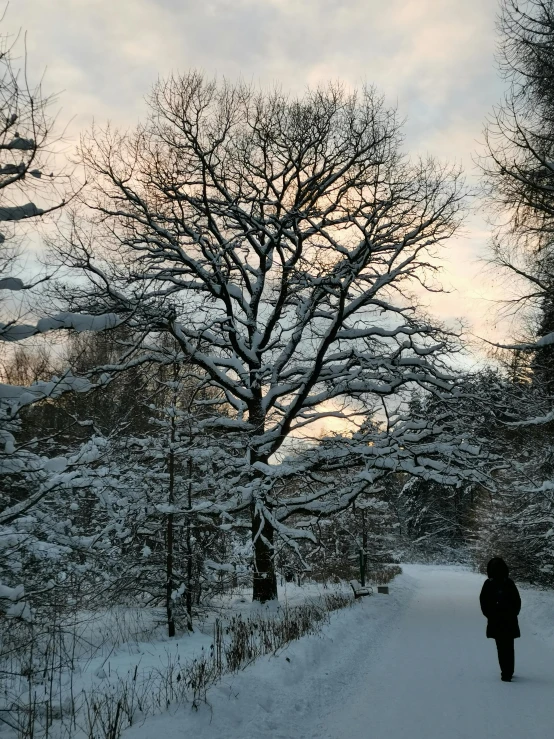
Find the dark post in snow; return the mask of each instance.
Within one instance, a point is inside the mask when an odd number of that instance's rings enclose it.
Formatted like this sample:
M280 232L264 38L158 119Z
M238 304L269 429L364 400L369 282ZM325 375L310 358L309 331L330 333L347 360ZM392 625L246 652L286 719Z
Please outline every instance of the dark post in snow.
M360 548L359 553L360 577L360 583L362 587L365 587L366 563L367 557L366 553L363 548Z
M365 508L362 504L361 509L362 533L362 547L360 556L361 558L360 566L361 574L361 585L365 587L365 579L367 567L367 544L368 546L367 537L367 532L365 510Z

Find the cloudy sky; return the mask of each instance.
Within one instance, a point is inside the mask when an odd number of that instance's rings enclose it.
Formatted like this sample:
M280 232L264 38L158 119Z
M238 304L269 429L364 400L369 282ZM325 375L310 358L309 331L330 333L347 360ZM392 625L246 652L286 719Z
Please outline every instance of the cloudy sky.
M323 80L340 79L352 87L366 81L376 85L406 118L407 147L414 153L428 153L463 165L470 181L477 182L473 161L487 112L501 99L504 85L494 66L496 0L285 0L11 0L3 27L26 30L29 65L35 77L46 69L45 90L61 93L62 121L71 120L69 134L76 137L94 119L100 123L109 119L123 126L134 124L145 111L144 96L158 76L194 67L232 79L240 77L262 85L277 83L297 93ZM454 292L432 300L432 311L446 318L464 317L478 333L492 336L496 329L491 299L500 294L477 261L484 252L488 231L482 215L469 218L464 235L451 243L445 252L444 282Z

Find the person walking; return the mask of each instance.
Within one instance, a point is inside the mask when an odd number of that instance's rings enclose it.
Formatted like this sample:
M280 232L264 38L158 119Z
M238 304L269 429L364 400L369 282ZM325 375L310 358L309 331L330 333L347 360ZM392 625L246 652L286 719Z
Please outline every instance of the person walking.
M488 578L483 585L480 596L480 602L482 613L488 620L486 632L487 638L493 638L496 642L502 681L511 682L514 670L514 639L520 637L518 618L521 607L521 600L517 587L514 582L509 576L509 569L505 561L499 557L493 557L487 565L487 572Z

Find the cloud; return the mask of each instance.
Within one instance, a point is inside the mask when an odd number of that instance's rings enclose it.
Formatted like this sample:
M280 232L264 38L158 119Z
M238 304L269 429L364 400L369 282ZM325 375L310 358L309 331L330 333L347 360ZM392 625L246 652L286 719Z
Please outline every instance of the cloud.
M9 9L8 24L26 26L33 67L49 66L49 84L79 82L67 87L67 95L97 97L99 109L108 105L118 117L133 116L140 100L158 74L193 67L232 77L240 75L266 84L274 81L298 90L310 83L338 77L353 85L365 79L380 87L394 100L397 96L403 111L416 119L434 117L439 109L443 113L475 109L476 99L489 99L498 82L492 63L494 44L494 17L490 5L481 1L435 0L345 0L340 3L323 0L184 0L39 0L20 0Z
M4 26L26 28L30 66L36 75L47 67L46 88L61 91L65 119L75 116L70 131L75 135L95 118L99 123L109 119L126 126L134 124L145 111L144 96L158 76L193 67L233 79L241 77L264 85L276 83L296 92L329 79L341 79L352 87L366 81L375 84L406 117L406 145L410 150L462 162L474 178L472 157L486 114L500 97L503 87L494 67L496 3L479 0L341 0L109 0L18 0L10 5ZM434 304L444 317L468 316L480 322L480 312L469 289L479 279L466 266L486 244L486 226L475 218L469 228L469 237L452 243L446 261L447 276L458 290L457 299L437 299Z

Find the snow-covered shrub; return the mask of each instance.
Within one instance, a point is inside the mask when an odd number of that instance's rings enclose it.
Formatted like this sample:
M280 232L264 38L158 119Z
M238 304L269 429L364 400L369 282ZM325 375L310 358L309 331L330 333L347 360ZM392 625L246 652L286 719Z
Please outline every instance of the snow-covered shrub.
M44 316L44 305L34 307L29 299L37 285L48 279L46 274L32 276L23 267L30 257L33 236L37 235L39 221L64 206L74 194L72 179L66 171L50 169L56 142L55 117L50 114L51 99L43 95L41 86L29 87L26 70L17 68L17 49L6 35L0 36L0 345L2 349L2 366L0 370L0 589L0 619L32 619L31 596L49 591L56 578L47 573L50 565L62 572L64 567L56 567L72 550L71 523L68 519L69 499L83 465L93 460L95 444L87 440L82 449L75 445L60 455L53 444L49 447L41 427L32 438L23 438L21 413L40 401L49 403L69 392L83 392L94 386L88 378L75 376L70 370L54 375L33 377L29 384L16 382L5 370L11 359L10 347L19 342L60 330L97 331L116 325L118 319L112 314L89 315L61 312Z
M129 636L129 650L141 635L152 637L151 625L133 613L73 614L72 620L61 611L48 627L19 623L10 641L11 649L0 664L0 707L3 722L14 729L18 737L41 739L51 736L67 739L82 735L91 739L117 739L126 728L151 715L165 711L172 704L197 705L206 699L207 692L223 675L241 670L253 660L261 656L275 653L292 641L308 634L318 633L329 620L330 612L354 604L350 593L333 590L303 604L227 617L219 615L213 624L213 639L209 648L203 648L194 659L181 659L178 653L167 653L159 666L145 668L138 665L124 674L111 674L107 662L122 638ZM104 666L96 670L97 682L85 688L76 685L85 665L97 657ZM115 630L113 620L121 617L125 620Z

